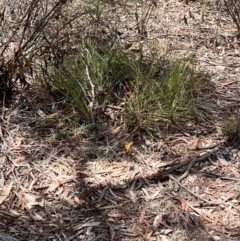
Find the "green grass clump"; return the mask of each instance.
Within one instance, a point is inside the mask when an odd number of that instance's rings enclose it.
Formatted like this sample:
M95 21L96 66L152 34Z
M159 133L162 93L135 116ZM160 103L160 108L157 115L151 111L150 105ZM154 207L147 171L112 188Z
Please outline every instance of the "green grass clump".
M93 46L88 46L88 48L84 51L80 49L74 56L66 56L63 61L59 67L52 65L50 76L50 84L65 96L67 100L71 102L82 118L86 120L89 120L91 116L89 104L90 106L94 100L96 96L97 89L102 90L104 85L105 88L107 84L103 82L107 66L107 59L103 58L97 51Z
M74 56L66 57L63 62L64 68L57 68L53 66L53 70L51 75L51 84L65 95L68 100L77 108L82 117L89 119L91 115L96 119L96 110L100 108L104 110L105 103L115 105L124 103L123 108L118 113L127 128L136 129L143 129L149 131L157 130L159 123L169 122L171 119L177 120L180 118L193 118L198 112L197 101L204 83L202 81L203 78L196 74L191 67L191 62L195 59L191 58L180 61L168 61L161 59L152 58L152 60L140 58L137 54L127 53L120 48L112 50L105 48L100 48L92 44L87 44L85 49L81 50ZM92 109L89 108L92 103Z
M228 117L225 118L225 122L223 124L223 130L227 137L230 143L239 144L240 140L240 123L239 116L236 114L229 114Z
M187 118L193 118L197 111L196 101L201 91L201 84L200 77L198 77L190 67L191 58L184 61L177 61L169 65L167 70L161 75L156 77L155 75L158 70L159 66L152 66L147 74L142 74L138 80L138 84L134 86L134 89L126 103L123 111L127 125L135 128L139 128L152 131L155 130L160 122L168 122L173 119L177 120L180 118L186 119Z

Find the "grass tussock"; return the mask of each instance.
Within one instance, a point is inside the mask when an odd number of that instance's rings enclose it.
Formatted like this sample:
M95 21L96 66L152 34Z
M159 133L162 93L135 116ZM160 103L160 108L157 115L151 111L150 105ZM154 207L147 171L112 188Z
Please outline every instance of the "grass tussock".
M119 48L112 50L108 48L102 49L93 44L87 44L84 48L80 48L77 54L73 56L66 57L61 65L65 68L52 67L52 72L50 75L50 83L68 99L85 119L90 119L91 115L96 122L97 111L100 107L103 111L107 105L121 106L118 116L121 116L125 127L133 129L141 129L149 131L156 130L160 123L168 122L173 119L176 120L180 118L194 118L198 111L196 104L203 84L202 79L191 67L192 57L181 61L167 61L166 58L141 59L138 54L128 53Z
M240 141L240 125L239 116L237 114L229 113L225 120L223 124L223 130L227 137L229 142L235 144L233 145L238 145Z

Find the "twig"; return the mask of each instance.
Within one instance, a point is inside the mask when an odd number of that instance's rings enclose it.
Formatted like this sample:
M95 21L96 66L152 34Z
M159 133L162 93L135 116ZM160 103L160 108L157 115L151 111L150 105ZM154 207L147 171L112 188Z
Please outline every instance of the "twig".
M113 225L109 222L106 220L107 225L109 226L111 238L111 241L114 241L115 234Z
M95 98L95 87L91 79L89 71L89 67L87 62L87 58L89 50L87 48L84 40L85 36L84 32L83 34L82 39L82 44L84 52L83 54L82 52L83 62L85 66L86 76L91 87L91 95L92 93L91 99L91 101L89 97L89 108L92 121L94 122L93 111L94 102ZM85 56L84 54L85 52Z
M206 159L216 152L218 149L215 150L210 152L208 152L203 155L192 160L189 164L186 170L181 176L177 178L178 182L179 182L183 179L189 174L190 170L196 163L204 160L205 159Z
M229 177L221 175L220 175L213 173L204 172L200 171L201 172L197 172L204 175L208 176L212 177L210 176L224 180L227 180L240 182L240 178Z
M110 187L109 185L110 184L106 185L102 191L102 192L99 197L95 206L97 207L101 205L100 204L106 192Z
M110 145L107 137L106 136L106 141L108 146L112 152L113 152L116 157L117 155L117 154Z
M142 161L143 161L145 165L149 166L145 159L144 158L144 157L136 148L132 147L132 149L136 152L142 157Z
M187 191L194 196L199 199L206 203L213 205L218 205L223 204L225 203L217 203L209 201L204 199L198 195L194 193L187 188L183 185L176 179L172 176L170 175L169 174L170 179L174 180L176 183Z
M201 220L194 220L197 221L199 227L200 226L201 226L207 234L213 241L217 241L208 231L204 225ZM187 203L188 206L194 211L198 214L201 215L201 213L200 212L195 209L197 208L194 208L191 204Z

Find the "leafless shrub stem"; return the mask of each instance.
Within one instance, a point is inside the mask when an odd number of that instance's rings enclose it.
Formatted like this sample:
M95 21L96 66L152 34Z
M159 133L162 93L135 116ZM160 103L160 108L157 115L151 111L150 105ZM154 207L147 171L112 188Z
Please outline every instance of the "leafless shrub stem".
M240 33L240 1L238 0L224 0L224 3L227 9L227 10L235 24L236 24L238 32L239 35Z
M16 1L8 1L6 0L1 2L0 7L4 7L1 16L1 23L0 30L2 38L0 42L0 72L1 70L0 79L0 98L7 102L11 102L13 90L17 85L18 81L23 85L27 85L26 75L33 74L33 70L32 65L34 57L36 56L38 52L45 44L44 40L42 37L42 30L47 29L50 24L54 23L56 16L60 14L64 6L66 6L67 1L63 0L51 1L46 0L44 1L32 0L28 2Z

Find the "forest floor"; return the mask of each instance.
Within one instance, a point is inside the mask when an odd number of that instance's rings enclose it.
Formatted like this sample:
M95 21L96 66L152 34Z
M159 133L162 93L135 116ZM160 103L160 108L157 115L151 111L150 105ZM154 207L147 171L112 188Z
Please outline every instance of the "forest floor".
M205 72L210 84L203 102L207 110L213 110L208 118L199 118L199 122L176 123L169 127L168 131L151 136L139 133L129 149L124 146L124 141L129 141L127 136L120 138L111 130L93 127L89 124L79 124L77 119L65 117L61 112L51 112L52 103L47 103L32 89L28 90L26 101L7 109L5 120L1 118L1 132L0 187L2 191L0 198L0 231L20 240L55 240L68 241L81 240L90 241L101 240L122 241L126 240L173 241L179 240L204 241L210 240L219 241L240 241L240 149L237 142L228 140L219 123L224 122L223 108L237 114L239 110L240 68L239 58L240 42L234 36L236 32L234 24L225 11L220 1L208 1L206 8L203 1L188 1L171 0L165 1L160 0L147 24L147 29L156 46L170 52L175 56L184 57L195 54L194 70ZM134 12L130 11L124 18L122 23L131 25ZM68 125L62 124L59 119L68 120Z

